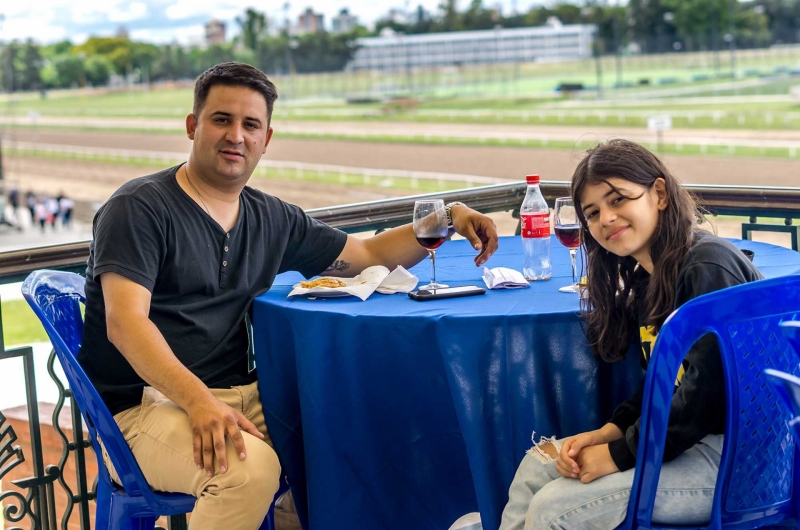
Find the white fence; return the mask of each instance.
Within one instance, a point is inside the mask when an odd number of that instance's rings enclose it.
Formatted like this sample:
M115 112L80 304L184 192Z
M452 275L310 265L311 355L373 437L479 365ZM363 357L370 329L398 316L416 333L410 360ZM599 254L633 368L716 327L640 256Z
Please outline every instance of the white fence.
M263 159L259 163L259 168L268 176L270 171L281 171L284 178L288 177L300 180L313 180L336 175L341 183L352 182L352 176L360 177L361 185L390 187L394 185L395 180L407 180L412 190L419 188L422 181L435 182L439 188L444 188L447 183L460 183L468 187L509 182L509 180L500 178L474 175L343 166ZM3 155L28 155L79 160L92 162L119 161L129 164L139 164L166 166L184 161L188 158L188 153L91 147L71 145L12 141L5 139L2 144Z

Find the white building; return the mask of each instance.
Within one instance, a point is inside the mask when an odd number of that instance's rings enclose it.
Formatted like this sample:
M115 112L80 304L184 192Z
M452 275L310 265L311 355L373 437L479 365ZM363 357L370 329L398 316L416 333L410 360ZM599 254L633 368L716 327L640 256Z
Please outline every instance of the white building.
M216 19L211 19L205 26L205 38L206 44L211 45L221 44L225 42L226 30L226 24L223 22Z
M320 13L315 13L312 8L308 7L304 12L299 15L296 30L296 34L301 35L312 33L320 32L324 31L324 15Z
M339 15L332 17L332 30L334 34L346 33L355 29L358 24L358 20L356 16L350 14L347 8L340 9Z
M592 42L597 30L595 25L549 25L538 27L455 32L414 35L398 35L364 38L357 41L359 47L351 61L347 66L347 70L393 70L490 63L505 63L545 61L550 62L592 57Z

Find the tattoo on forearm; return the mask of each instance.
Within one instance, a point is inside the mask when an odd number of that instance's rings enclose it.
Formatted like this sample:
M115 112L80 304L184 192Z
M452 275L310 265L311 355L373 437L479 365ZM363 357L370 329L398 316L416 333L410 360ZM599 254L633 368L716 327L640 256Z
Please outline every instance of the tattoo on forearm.
M336 259L324 272L335 271L342 271L346 270L350 267L350 263L345 261Z

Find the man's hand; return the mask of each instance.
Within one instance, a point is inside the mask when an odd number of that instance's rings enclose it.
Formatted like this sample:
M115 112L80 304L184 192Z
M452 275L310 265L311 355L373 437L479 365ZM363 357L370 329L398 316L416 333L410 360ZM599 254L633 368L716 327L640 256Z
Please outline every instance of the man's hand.
M224 474L228 468L226 453L226 435L231 439L238 455L240 460L246 460L246 450L241 429L263 440L265 436L259 432L253 423L248 420L242 413L228 406L211 395L211 399L187 410L193 437L193 445L194 459L199 470L205 468L207 476L212 477L214 473L214 459L215 455L219 465L220 473Z
M582 483L587 484L603 476L614 473L619 471L610 454L607 443L599 445L595 445L584 447L576 457L580 470L579 476Z
M456 205L451 208L451 217L455 231L465 237L479 253L474 259L476 266L482 266L497 249L498 245L497 233L495 225L491 218L463 205Z

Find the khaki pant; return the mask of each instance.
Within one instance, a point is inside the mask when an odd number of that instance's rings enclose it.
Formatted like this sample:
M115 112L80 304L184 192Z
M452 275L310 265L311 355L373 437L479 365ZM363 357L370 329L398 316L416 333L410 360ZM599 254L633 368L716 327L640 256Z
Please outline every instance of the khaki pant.
M215 461L216 474L209 479L204 469L198 469L194 461L191 430L186 412L152 387L145 387L141 405L119 413L114 418L149 484L156 491L189 493L198 499L189 521L190 530L230 529L257 530L265 517L279 484L281 468L268 436L257 384L224 389L212 389L212 393L224 403L244 414L266 436L265 442L243 431L247 459L240 462L231 440L227 439L228 471L220 475L218 465ZM120 482L104 448L103 457L113 480Z

